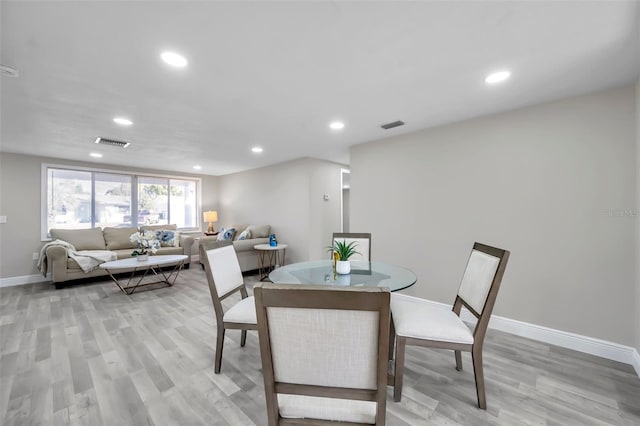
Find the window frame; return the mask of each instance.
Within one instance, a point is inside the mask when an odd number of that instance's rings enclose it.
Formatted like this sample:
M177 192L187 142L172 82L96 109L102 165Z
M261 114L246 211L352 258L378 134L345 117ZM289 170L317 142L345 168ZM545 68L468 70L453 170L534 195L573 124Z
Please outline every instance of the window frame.
M176 175L126 171L117 169L106 169L81 166L65 165L50 163L41 163L41 241L50 241L51 237L48 231L48 206L47 202L48 192L48 173L49 169L59 169L71 171L98 173L117 174L129 176L132 178L131 209L132 220L137 211L138 203L138 177L148 177L171 180L171 179L178 180L191 181L196 183L196 209L195 227L191 227L177 228L182 232L196 232L200 230L201 226L202 209L201 188L202 178ZM93 210L95 203L95 188L92 188L92 226L94 217ZM92 187L95 183L95 177L92 173Z

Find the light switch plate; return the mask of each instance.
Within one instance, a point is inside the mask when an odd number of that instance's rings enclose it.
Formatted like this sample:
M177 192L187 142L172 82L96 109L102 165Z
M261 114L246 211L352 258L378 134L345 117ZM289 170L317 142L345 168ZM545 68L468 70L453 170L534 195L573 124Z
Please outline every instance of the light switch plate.
M7 223L7 216L0 216L0 223Z

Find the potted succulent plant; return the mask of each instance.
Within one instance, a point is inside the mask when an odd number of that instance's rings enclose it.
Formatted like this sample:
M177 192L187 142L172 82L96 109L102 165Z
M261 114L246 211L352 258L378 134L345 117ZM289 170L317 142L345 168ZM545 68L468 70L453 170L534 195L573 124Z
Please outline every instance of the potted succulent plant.
M346 240L342 240L344 241L335 240L333 246L330 246L328 251L333 254L334 264L335 271L339 274L350 274L350 264L349 259L353 254L358 254L360 253L356 250L357 242L353 241L347 244Z

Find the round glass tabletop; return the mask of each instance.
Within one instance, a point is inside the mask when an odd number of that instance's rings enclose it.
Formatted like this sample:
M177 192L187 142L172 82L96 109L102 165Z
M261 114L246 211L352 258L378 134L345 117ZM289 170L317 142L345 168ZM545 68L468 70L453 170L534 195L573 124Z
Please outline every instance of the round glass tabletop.
M277 268L269 274L269 278L273 283L288 284L311 284L345 286L369 286L388 287L392 292L401 290L412 286L417 280L416 275L408 269L390 264L379 262L359 261L351 260L351 273L344 275L334 273L332 260L326 260L318 260L296 263Z

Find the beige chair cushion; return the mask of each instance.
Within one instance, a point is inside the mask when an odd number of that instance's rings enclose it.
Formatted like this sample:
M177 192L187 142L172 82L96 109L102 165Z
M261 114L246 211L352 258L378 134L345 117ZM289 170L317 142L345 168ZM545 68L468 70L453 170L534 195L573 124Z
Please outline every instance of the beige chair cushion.
M53 240L58 239L65 241L73 245L77 251L86 250L105 250L106 246L103 234L102 229L98 228L93 228L89 229L51 229L50 233Z
M223 321L227 322L251 324L257 324L257 318L254 297L250 296L240 301L226 312L223 314Z
M105 227L103 230L104 239L108 250L112 250L133 249L137 248L137 244L130 241L130 236L138 231L135 227L118 228L116 227Z
M395 331L398 336L455 343L473 344L474 339L471 331L455 313L448 308L442 308L434 305L426 300L397 293L391 293L391 310Z
M244 283L243 277L233 245L229 245L223 247L211 249L206 251L218 297L222 297Z
M375 424L376 412L377 407L376 402L368 401L344 400L340 399L282 394L278 394L278 402L280 415L284 418L307 418L322 419L332 421L352 422L356 423Z
M249 229L251 233L251 237L252 239L259 238L268 238L270 234L271 229L270 225L250 225L245 229Z
M363 389L376 389L377 383L376 367L377 363L378 320L379 316L378 312L331 309L314 310L298 308L286 308L268 307L267 312L275 380L280 382Z
M479 314L481 314L499 264L500 259L480 251L473 249L469 258L458 293L461 298Z

